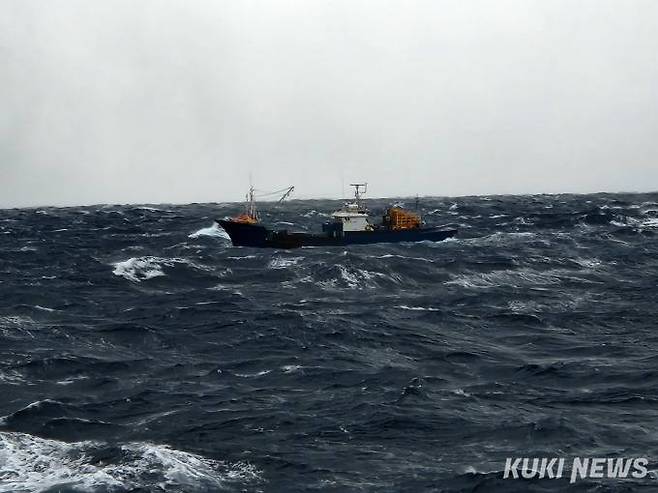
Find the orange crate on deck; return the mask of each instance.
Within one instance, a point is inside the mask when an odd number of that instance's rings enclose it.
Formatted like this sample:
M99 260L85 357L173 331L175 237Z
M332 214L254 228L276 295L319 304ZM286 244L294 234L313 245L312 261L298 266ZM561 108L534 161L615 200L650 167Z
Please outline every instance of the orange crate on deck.
M388 222L391 229L399 230L400 229L412 229L420 227L421 223L420 217L416 214L404 210L400 208L395 207L388 210Z

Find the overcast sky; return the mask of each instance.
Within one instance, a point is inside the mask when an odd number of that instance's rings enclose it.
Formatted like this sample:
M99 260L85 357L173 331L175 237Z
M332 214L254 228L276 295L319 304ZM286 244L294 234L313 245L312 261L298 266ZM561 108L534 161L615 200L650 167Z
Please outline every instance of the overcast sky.
M271 190L295 184L298 197L340 197L343 181L368 180L370 196L447 195L550 192L641 191L658 190L658 2L651 0L498 0L300 1L196 0L0 0L0 207L108 203L202 202L240 200L248 186L250 172L257 188Z

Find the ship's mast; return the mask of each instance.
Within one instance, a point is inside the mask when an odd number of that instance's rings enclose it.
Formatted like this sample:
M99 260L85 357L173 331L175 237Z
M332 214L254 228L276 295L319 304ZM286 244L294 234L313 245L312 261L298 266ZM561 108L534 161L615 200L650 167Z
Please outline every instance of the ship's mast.
M360 210L361 208L361 202L362 198L361 195L366 193L367 191L367 183L352 183L354 184L350 184L350 186L354 187L355 198L355 202L359 208Z
M253 186L250 186L249 191L246 197L247 202L246 207L246 215L255 220L258 220L258 214L254 198L254 192L255 190Z
M271 192L263 192L256 194L256 189L250 184L249 192L246 194L245 201L245 215L252 219L258 221L259 217L255 201L257 197L261 199L283 194L278 198L277 203L281 203L287 199L293 192L295 188L294 186L287 187L287 188Z

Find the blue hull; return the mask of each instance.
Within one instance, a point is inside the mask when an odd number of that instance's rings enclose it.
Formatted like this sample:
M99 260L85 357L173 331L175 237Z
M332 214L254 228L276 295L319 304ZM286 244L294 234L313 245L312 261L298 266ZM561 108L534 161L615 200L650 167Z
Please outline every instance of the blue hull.
M251 224L227 220L218 220L218 222L227 233L235 246L263 247L268 248L297 248L305 246L343 246L353 244L389 243L429 241L441 241L456 235L458 230L452 229L428 228L421 228L405 230L376 229L372 231L344 232L339 235L299 233L285 230L273 231L259 224Z

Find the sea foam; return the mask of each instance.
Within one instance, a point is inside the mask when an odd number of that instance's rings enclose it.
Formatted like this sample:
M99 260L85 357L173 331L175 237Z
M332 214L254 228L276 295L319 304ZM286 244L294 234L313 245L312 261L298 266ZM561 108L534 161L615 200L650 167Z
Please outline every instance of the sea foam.
M250 464L243 462L229 463L174 449L169 446L138 442L121 445L112 457L101 462L93 459L94 452L107 450L108 444L91 441L68 443L15 432L0 432L0 492L6 493L19 491L27 493L55 490L60 487L68 491L122 491L134 489L154 489L167 491L216 490L225 489L230 485L240 485L262 481L259 471Z
M142 257L133 257L124 261L120 261L113 264L114 268L113 273L128 280L135 282L139 282L157 277L165 276L166 274L163 269L166 267L173 267L176 265L185 265L197 270L207 271L211 271L212 269L183 258L164 258L152 256L144 256Z
M216 223L212 225L212 226L200 229L197 231L188 235L189 238L195 239L203 236L216 237L226 239L230 239L228 235L223 228L222 228Z
M147 257L132 258L122 261L113 264L114 268L113 273L118 276L123 277L131 281L137 282L165 275L162 269L162 265L172 265L167 259L163 259L156 257L147 256Z

